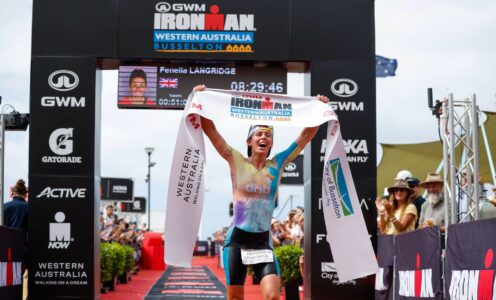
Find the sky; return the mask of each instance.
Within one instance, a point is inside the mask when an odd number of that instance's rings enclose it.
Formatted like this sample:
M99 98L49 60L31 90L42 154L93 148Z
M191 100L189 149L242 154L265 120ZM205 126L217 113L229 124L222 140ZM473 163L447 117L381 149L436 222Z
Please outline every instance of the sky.
M377 139L379 143L416 143L437 140L437 124L427 107L427 87L433 87L435 99L441 99L453 93L456 99L463 99L476 92L478 103L482 110L496 111L496 3L489 0L470 1L466 0L409 0L397 1L375 0L376 54L399 60L395 77L377 78ZM147 157L144 147L155 147L151 160L157 163L152 169L151 191L152 219L152 228L159 228L163 223L162 216L165 206L171 159L180 117L179 111L120 110L116 109L117 85L117 71L105 71L103 75L102 105L101 156L101 176L106 177L119 177L134 178L136 196L146 196L147 186L144 180L147 172ZM22 0L0 0L2 26L0 30L0 91L3 112L10 112L5 105L10 103L18 112L29 112L29 100L32 1ZM221 160L207 141L206 192L202 236L206 237L215 230L229 223L228 206L231 196L229 172L227 164ZM19 178L27 179L28 167L28 132L7 132L5 140L5 186L9 187ZM236 148L244 150L244 141L238 136L244 137L247 127L218 124L219 130L230 144ZM276 128L275 151L283 149L295 138L299 130ZM280 187L280 198L283 202L292 196L294 206L303 203L302 187ZM303 88L295 84L288 84L293 88L287 92L293 95L302 95ZM300 74L290 74L288 82L299 82Z

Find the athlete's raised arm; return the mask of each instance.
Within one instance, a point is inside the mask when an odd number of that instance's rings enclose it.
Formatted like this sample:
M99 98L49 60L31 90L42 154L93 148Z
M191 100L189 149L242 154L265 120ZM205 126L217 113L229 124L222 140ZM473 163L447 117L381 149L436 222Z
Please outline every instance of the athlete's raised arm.
M230 163L232 159L232 153L229 147L223 138L217 130L213 121L212 120L201 117L201 122L202 128L204 132L207 136L218 153L225 159ZM193 88L193 92L203 91L207 89L205 85L198 85Z
M297 145L303 150L307 143L311 141L317 132L319 128L319 126L315 126L317 127L308 127L304 128L296 140ZM317 95L317 99L324 103L328 103L329 102L329 98L323 95Z

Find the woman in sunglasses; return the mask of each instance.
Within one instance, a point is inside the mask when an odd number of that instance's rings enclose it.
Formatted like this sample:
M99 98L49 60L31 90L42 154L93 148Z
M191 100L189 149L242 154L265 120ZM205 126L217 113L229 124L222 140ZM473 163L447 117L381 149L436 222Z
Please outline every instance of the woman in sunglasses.
M415 223L418 217L416 208L413 202L414 195L413 191L405 180L400 179L395 181L394 185L387 189L390 195L388 200L376 200L376 204L379 216L378 221L378 226L381 234L395 234L412 231L415 229Z

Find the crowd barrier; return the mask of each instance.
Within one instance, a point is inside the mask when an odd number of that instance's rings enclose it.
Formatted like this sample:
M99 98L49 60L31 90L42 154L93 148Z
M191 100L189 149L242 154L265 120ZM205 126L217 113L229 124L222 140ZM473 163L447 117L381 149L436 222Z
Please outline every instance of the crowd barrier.
M456 300L487 299L492 300L496 299L496 264L494 260L494 251L496 247L496 219L484 220L458 224L449 226L446 253L443 262L441 248L441 236L439 227L431 227L395 236L391 235L378 237L377 256L380 269L376 275L375 292L375 299L443 299ZM444 282L443 279L443 264L444 266Z
M0 299L5 300L16 299L22 299L23 269L24 271L23 265L26 253L25 240L25 233L22 231L4 226L0 226Z

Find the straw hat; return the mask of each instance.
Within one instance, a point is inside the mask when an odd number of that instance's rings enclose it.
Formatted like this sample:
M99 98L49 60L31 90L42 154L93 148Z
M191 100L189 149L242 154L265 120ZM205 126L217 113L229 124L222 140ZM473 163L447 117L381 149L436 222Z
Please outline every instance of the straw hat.
M437 183L444 184L444 182L440 175L436 173L428 173L425 181L420 183L420 187L425 188L425 185L429 183Z
M413 189L410 188L406 180L399 179L397 180L396 180L393 186L387 188L388 193L392 194L395 190L399 189L403 189L408 191L409 194L413 193Z

